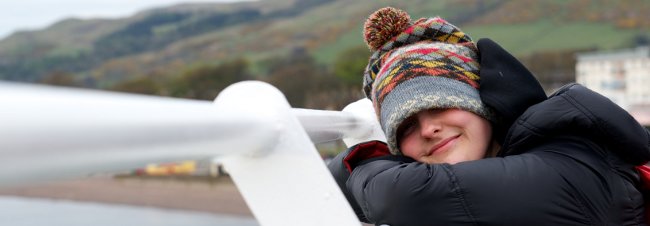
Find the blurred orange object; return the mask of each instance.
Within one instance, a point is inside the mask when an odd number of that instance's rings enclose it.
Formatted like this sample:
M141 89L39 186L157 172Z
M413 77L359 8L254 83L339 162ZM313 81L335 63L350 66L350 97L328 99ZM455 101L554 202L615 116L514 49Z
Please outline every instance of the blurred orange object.
M140 169L136 171L136 174L141 175L159 176L178 175L190 175L196 171L196 161L181 161L183 162L175 163L148 164L144 169Z

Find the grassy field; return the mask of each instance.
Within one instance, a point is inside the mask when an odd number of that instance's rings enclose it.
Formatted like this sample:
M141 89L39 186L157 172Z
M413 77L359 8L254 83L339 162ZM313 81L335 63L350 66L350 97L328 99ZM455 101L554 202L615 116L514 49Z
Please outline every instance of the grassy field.
M476 40L487 37L491 38L516 55L525 55L544 50L573 49L581 49L598 47L602 49L621 48L630 46L634 36L642 32L629 29L624 30L617 29L612 25L608 24L586 23L572 23L558 24L548 21L542 21L532 24L478 26L464 28L464 30Z

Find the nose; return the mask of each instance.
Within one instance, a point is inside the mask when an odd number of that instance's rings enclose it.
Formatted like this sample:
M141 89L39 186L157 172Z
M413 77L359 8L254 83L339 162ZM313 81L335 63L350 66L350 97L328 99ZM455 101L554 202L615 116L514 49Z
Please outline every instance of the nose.
M442 130L442 126L440 122L437 120L433 118L429 117L418 117L418 118L420 125L420 133L422 137L427 138L433 138Z

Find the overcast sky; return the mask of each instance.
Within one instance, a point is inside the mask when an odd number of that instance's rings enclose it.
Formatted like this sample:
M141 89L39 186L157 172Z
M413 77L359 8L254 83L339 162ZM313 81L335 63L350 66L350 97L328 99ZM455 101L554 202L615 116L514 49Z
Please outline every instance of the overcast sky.
M239 0L0 0L0 39L4 38L10 34L17 30L30 30L44 28L62 19L71 17L84 18L116 18L129 16L141 10L184 3L195 2L231 2Z

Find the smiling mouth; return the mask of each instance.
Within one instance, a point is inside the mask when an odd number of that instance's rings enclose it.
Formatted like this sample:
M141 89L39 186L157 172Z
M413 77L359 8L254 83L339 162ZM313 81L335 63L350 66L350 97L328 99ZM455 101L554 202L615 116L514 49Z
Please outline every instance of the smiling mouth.
M447 138L439 142L432 147L429 152L428 155L432 155L437 152L439 152L443 150L443 147L447 146L447 144L449 144L456 139L461 136L459 135L455 136L453 136L449 138Z

